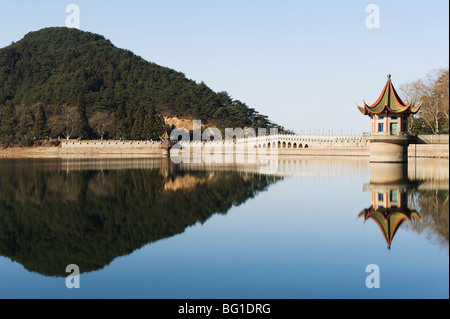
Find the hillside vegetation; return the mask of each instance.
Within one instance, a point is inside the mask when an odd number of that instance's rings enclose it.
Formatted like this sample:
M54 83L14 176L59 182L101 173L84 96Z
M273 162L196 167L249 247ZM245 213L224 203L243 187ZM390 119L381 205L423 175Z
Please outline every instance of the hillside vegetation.
M29 33L20 41L0 50L0 138L2 142L31 144L37 140L50 137L91 138L101 137L131 139L143 139L158 138L163 131L169 128L164 122L163 117L175 117L181 119L201 119L203 124L217 127L222 130L227 127L278 127L266 117L242 102L232 99L227 92L216 93L204 84L186 78L184 74L147 61L129 51L117 48L108 40L97 34L62 27L60 28L48 28Z

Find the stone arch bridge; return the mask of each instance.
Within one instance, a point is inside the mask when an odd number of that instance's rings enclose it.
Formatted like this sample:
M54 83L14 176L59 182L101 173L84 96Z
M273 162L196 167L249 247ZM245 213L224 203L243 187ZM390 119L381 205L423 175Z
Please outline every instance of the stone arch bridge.
M271 135L256 137L245 138L236 140L236 144L246 146L244 147L263 148L290 148L295 149L299 148L322 147L347 147L351 146L360 147L366 147L370 145L370 141L364 136L342 135L324 135L306 134L302 135L280 134L275 135Z

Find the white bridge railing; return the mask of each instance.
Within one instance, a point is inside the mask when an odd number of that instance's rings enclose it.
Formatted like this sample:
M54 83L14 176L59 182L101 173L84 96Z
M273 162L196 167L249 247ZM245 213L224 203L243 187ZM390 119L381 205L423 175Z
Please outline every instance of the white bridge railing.
M332 146L357 146L362 147L370 145L370 141L364 136L342 135L331 135L309 134L296 135L280 134L275 135L270 135L258 137L254 137L239 139L235 142L238 144L247 144L255 146L258 148L274 147L283 148L297 148L317 146L323 147Z
M367 136L337 135L303 134L290 135L288 134L278 134L276 135L270 135L237 139L233 141L202 141L178 142L181 146L189 144L193 146L202 145L233 145L254 148L298 148L321 147L347 147L351 146L360 147L365 147L371 145ZM113 140L62 140L62 147L93 147L97 148L108 147L160 147L162 142L153 140L147 141Z

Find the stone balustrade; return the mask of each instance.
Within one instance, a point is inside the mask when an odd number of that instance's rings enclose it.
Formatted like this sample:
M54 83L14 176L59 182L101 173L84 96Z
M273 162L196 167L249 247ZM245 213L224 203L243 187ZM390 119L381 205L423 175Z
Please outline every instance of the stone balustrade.
M137 147L161 147L161 141L142 141L120 140L65 140L61 142L62 148L86 148L86 147L90 148L95 147L95 148L118 147L128 147L132 146Z
M258 148L278 147L279 148L297 148L320 147L346 147L350 146L361 147L366 147L370 145L370 141L364 136L342 135L331 135L309 134L297 134L293 135L285 134L279 134L275 135L271 135L239 139L235 142L238 144L248 144Z
M238 139L234 141L203 141L179 142L182 146L188 143L193 146L200 145L225 145L233 145L257 148L269 148L273 147L284 148L294 148L327 147L366 147L370 145L368 138L364 136L342 135L331 135L309 134L295 135L281 134L271 135ZM160 147L161 141L142 141L120 140L65 140L61 142L63 148L83 148L129 147Z

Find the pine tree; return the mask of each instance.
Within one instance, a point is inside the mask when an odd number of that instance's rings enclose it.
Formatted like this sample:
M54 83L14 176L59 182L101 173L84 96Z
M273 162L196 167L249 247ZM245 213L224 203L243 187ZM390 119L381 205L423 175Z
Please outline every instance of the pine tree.
M125 108L123 104L119 104L119 105L113 117L114 129L114 135L116 139L124 138L124 139L128 138L129 134L129 126L126 112Z
M10 137L14 134L13 130L14 128L15 116L14 107L12 104L8 104L4 110L0 126L0 135L6 138Z
M145 109L141 104L135 114L135 118L133 126L131 132L131 139L136 140L137 140L141 139L143 131L144 124L145 118Z
M49 118L48 122L48 126L50 131L50 135L53 137L59 137L62 133L62 106L59 104L57 104L54 111L52 116Z
M14 107L15 117L15 136L17 141L31 140L34 121L35 116L32 112L30 108L25 105L18 105Z
M152 131L154 123L153 124L154 114L154 108L152 107L149 112L146 116L144 122L142 133L141 135L142 139L147 140L153 139L152 138Z
M165 127L165 123L162 117L156 114L155 108L153 107L152 106L149 112L145 118L144 123L143 129L141 137L146 140L153 139L157 139L164 133Z
M158 139L165 131L167 128L166 129L166 124L162 116L161 116L157 114L155 116L155 122L154 129L153 133L154 139Z
M40 139L47 135L46 120L46 118L44 110L42 103L41 103L39 104L38 104L33 127L32 133L35 138Z
M78 126L76 131L76 135L81 138L88 138L90 135L90 129L86 112L86 105L84 97L81 93L78 98L77 107L77 111L79 115L80 119L79 126Z

